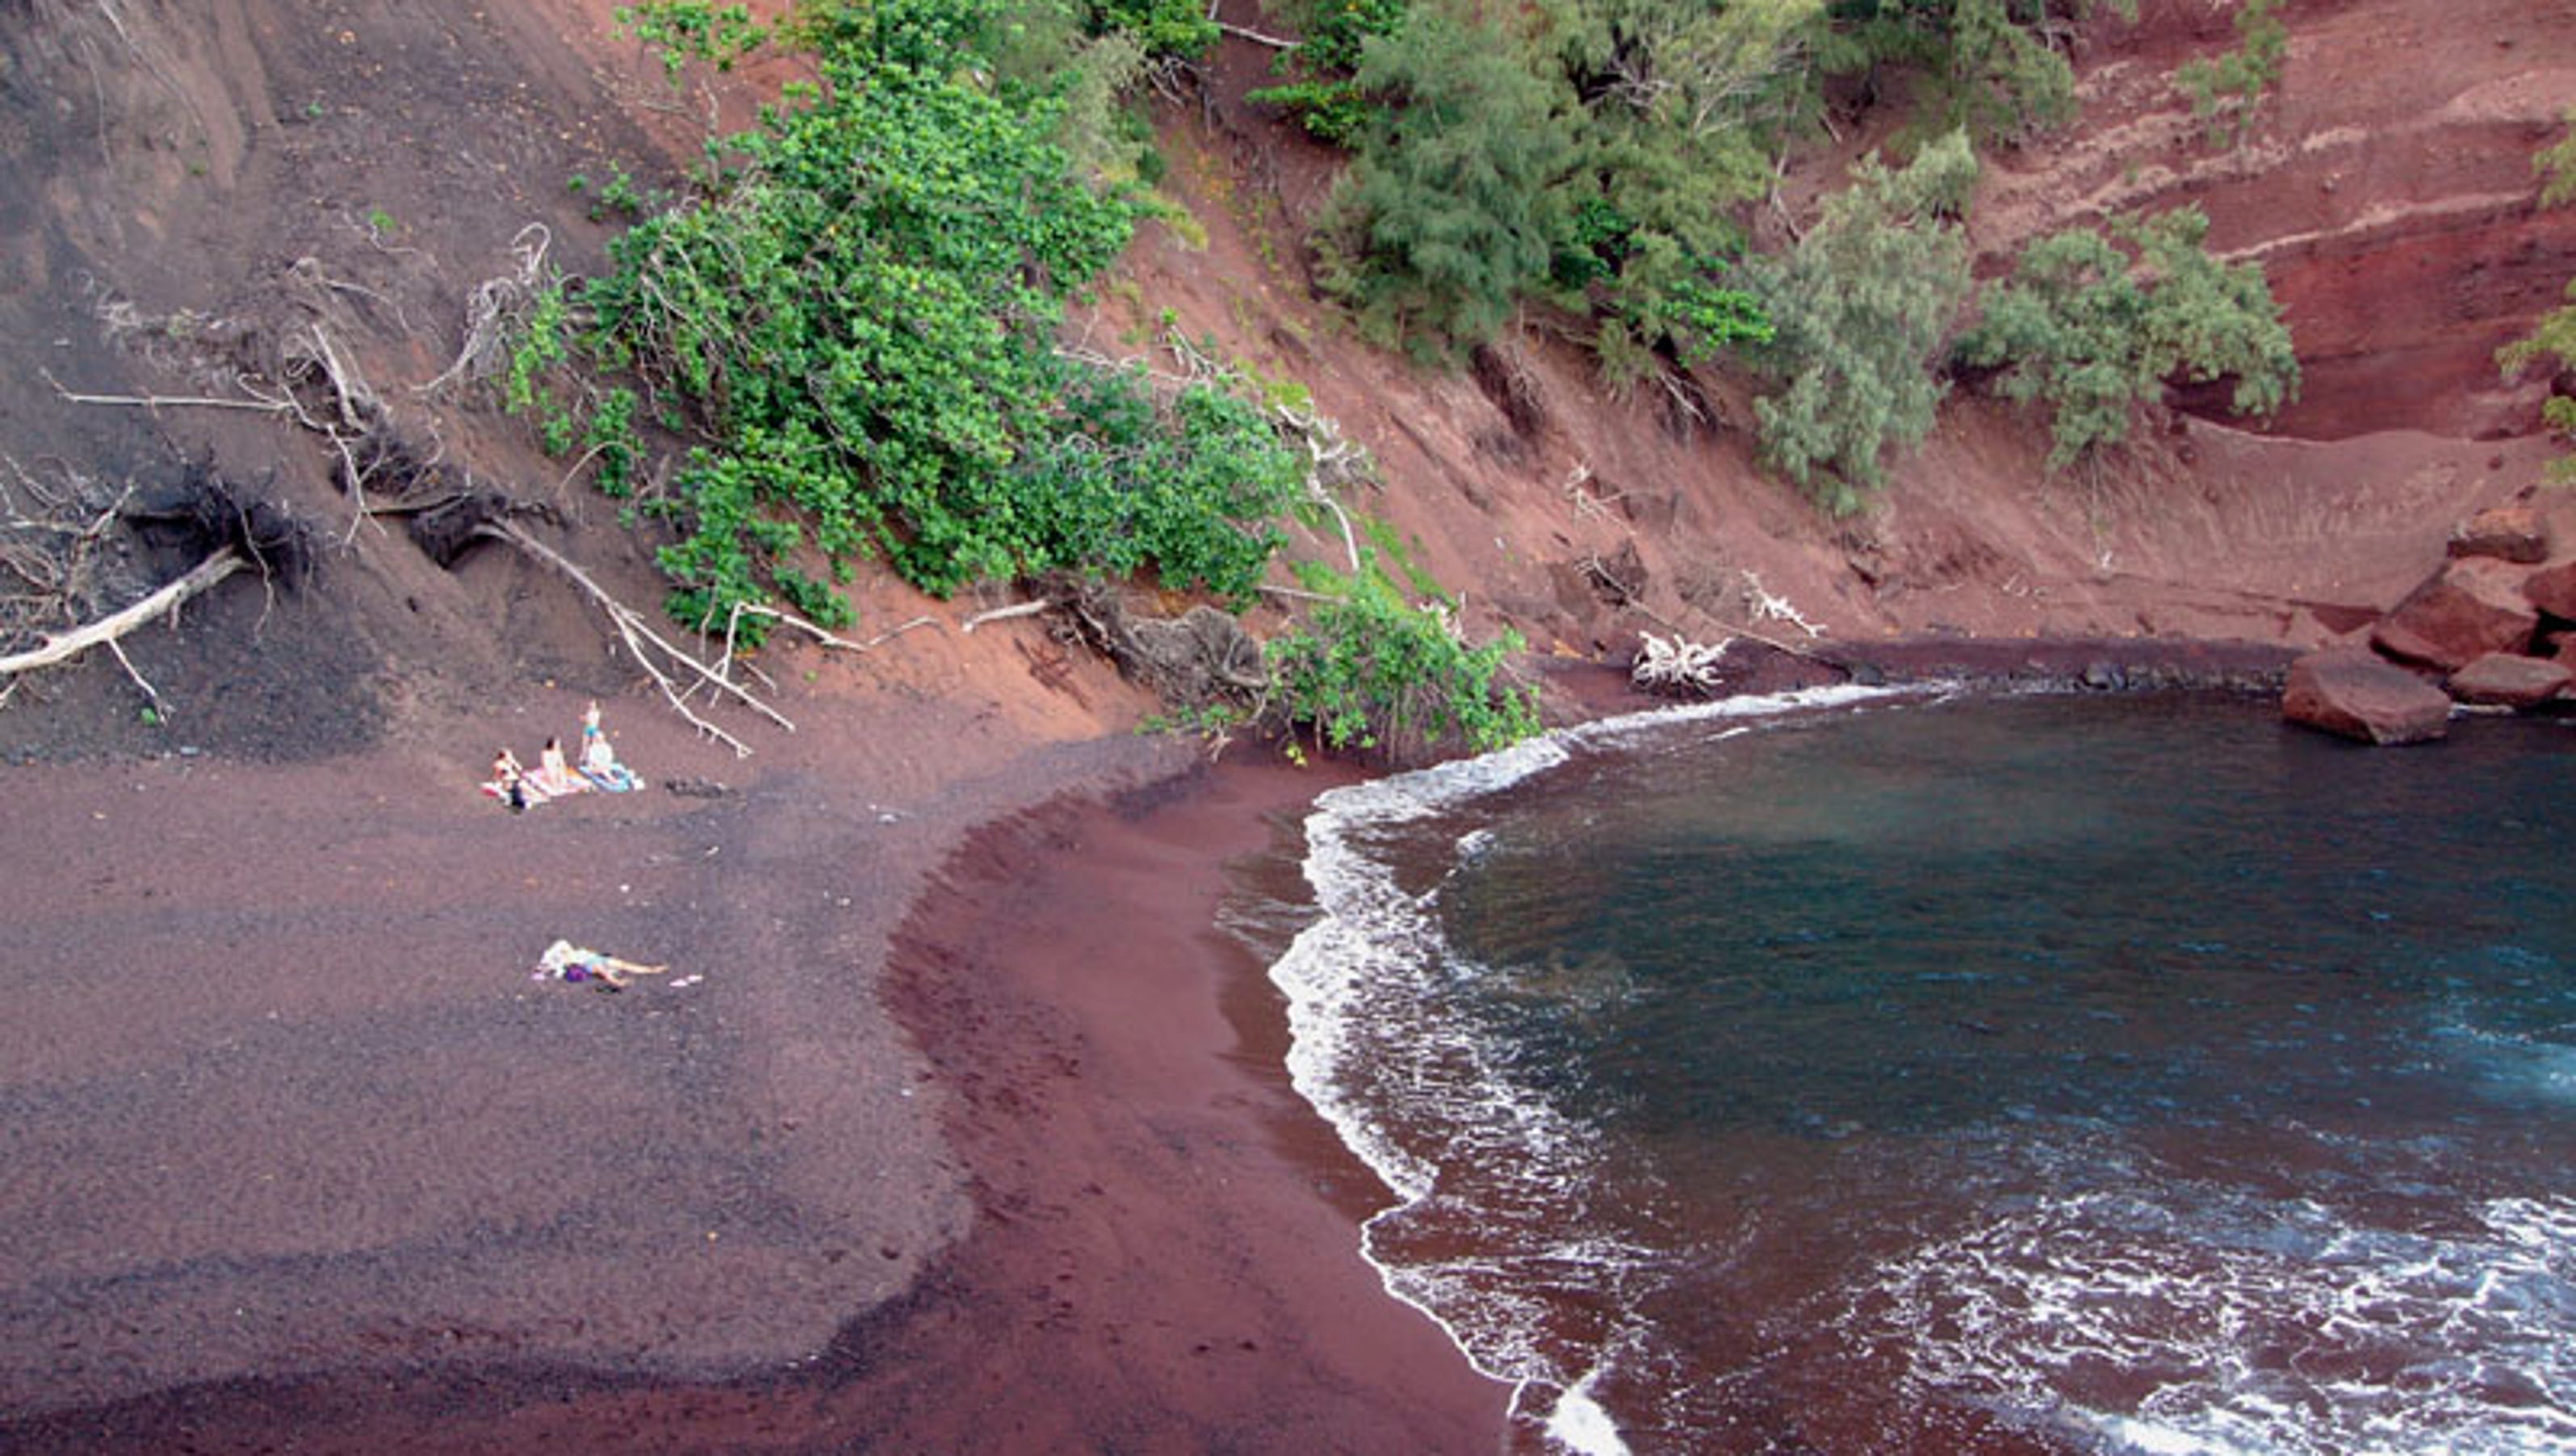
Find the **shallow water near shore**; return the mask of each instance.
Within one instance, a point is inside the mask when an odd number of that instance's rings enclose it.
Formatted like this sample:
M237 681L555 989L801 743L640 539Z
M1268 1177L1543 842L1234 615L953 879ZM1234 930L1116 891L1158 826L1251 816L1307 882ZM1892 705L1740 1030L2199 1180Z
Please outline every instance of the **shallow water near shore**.
M1598 726L1494 758L1330 792L1308 821L1305 872L1321 909L1271 970L1289 1000L1296 1083L1398 1195L1364 1235L1391 1291L1437 1317L1483 1370L1517 1382L1520 1442L1589 1451L2576 1452L2576 865L2559 835L2576 817L2576 735L2556 723L2471 721L2436 749L2370 752L2282 726L2268 705L2197 697L1941 700L1843 693L1773 717L1742 707Z

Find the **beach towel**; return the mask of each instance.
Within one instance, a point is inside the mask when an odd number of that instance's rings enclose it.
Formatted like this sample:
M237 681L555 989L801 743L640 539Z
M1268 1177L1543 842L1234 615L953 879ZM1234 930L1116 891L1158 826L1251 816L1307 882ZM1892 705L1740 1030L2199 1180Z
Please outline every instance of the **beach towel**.
M531 775L522 775L521 781L522 797L530 808L562 795L548 791ZM486 781L480 785L481 791L486 795L506 804L508 799L507 788L500 781Z
M531 809L571 794L588 794L599 787L579 773L567 773L567 786L558 790L546 783L543 770L518 775L518 790ZM481 790L506 805L511 793L495 778L488 778ZM641 783L636 783L636 789L641 789Z
M611 762L603 767L584 766L580 771L581 777L590 785L603 792L620 793L636 791L645 787L643 781L623 765Z

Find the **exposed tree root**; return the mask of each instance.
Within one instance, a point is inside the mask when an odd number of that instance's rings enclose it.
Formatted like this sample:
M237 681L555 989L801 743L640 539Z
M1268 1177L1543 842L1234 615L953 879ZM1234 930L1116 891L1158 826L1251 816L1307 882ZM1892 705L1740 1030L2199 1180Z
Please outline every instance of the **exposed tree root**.
M738 757L749 757L753 751L743 740L700 715L688 702L702 687L718 698L729 697L792 733L796 725L758 696L732 681L722 667L702 661L655 632L641 613L619 601L579 566L504 518L480 521L469 534L508 545L563 576L603 612L638 665L651 677L671 707L702 733L733 748Z
M1056 636L1106 656L1124 675L1147 686L1169 703L1192 706L1257 699L1271 686L1260 643L1231 615L1212 606L1196 605L1176 619L1133 613L1115 585L1058 573L1036 583L1040 607L1057 613Z
M162 694L123 653L121 639L243 569L256 568L268 579L294 585L311 570L310 532L290 514L266 502L244 503L234 489L202 465L191 465L174 487L148 492L130 484L113 494L99 482L66 470L58 483L49 486L11 461L0 487L0 585L17 588L0 595L0 673L13 692L20 675L72 660L93 647L106 647L157 709L168 710ZM120 528L174 530L196 559L186 573L103 615L104 601L135 592L134 569L102 546Z

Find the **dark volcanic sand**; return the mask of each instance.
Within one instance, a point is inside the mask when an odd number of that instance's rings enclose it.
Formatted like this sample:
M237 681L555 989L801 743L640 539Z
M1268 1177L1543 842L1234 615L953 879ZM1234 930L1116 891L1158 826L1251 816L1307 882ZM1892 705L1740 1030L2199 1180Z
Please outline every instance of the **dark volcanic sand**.
M932 859L955 848L935 822L1027 800L1031 785L1166 772L1168 754L1102 745L887 825L796 770L774 770L721 800L588 798L509 821L391 755L300 769L180 761L8 772L10 901L0 1140L0 1449L37 1451L1492 1450L1508 1392L1474 1375L1431 1323L1385 1297L1355 1249L1368 1182L1285 1085L1277 1005L1242 951L1210 929L1224 860L1255 850L1326 780L1270 765L1021 814L975 832L903 919L889 992L927 1067L871 1004L865 970ZM528 981L510 953L562 932L704 971L703 987L606 996Z

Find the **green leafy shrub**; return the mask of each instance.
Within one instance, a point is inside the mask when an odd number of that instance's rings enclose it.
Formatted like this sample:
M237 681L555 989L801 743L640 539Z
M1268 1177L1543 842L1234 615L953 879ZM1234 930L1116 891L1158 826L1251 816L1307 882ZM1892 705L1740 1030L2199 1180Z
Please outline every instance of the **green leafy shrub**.
M691 60L705 61L725 71L769 38L769 30L755 22L746 4L710 4L702 0L653 0L649 3L616 7L611 13L618 28L657 52L670 78L676 82Z
M2025 249L2010 280L1987 291L1982 321L1959 341L1958 356L1970 366L2002 369L1997 388L2010 400L2045 403L2052 418L2051 468L2061 468L2089 451L2126 440L2136 405L2155 397L2169 380L2201 382L2234 377L2233 411L2269 415L2295 397L2301 377L2295 351L2258 263L2227 265L2206 253L2207 218L2197 208L2183 208L2117 227L2118 239L2136 251L2134 258L2097 231L2075 230L2044 238Z
M1331 598L1315 606L1301 625L1266 644L1274 708L1293 723L1307 725L1328 749L1378 754L1397 762L1419 761L1449 749L1486 752L1540 732L1534 692L1497 683L1501 663L1522 644L1510 635L1471 649L1453 632L1444 610L1412 606L1372 552L1363 551L1359 570L1348 576L1310 567L1306 584Z
M2508 381L2518 378L2537 365L2559 372L2576 366L2576 279L2571 279L2564 292L2565 304L2543 316L2532 335L2500 348L2496 357ZM2535 155L2534 166L2543 178L2541 205L2554 207L2576 198L2576 106L2565 113L2570 135ZM2563 439L2576 438L2576 398L2553 392L2542 404L2542 422ZM2550 465L2550 478L2562 482L2576 480L2576 453L2562 456Z
M821 622L838 620L831 586L858 556L880 555L911 583L943 595L970 581L1069 569L1123 576L1151 570L1164 584L1248 597L1281 537L1274 517L1303 486L1302 463L1254 404L1205 388L1159 398L1141 378L1069 361L1054 346L1065 297L1097 276L1127 243L1136 209L1124 194L1088 186L1056 139L1069 84L1062 69L1020 81L970 65L1000 10L998 0L875 0L874 5L801 8L798 35L819 44L824 84L764 110L759 126L711 149L722 162L694 201L646 216L613 241L601 276L543 290L509 361L508 403L587 399L585 438L611 494L631 488L639 462L638 410L694 439L665 490L638 505L679 532L659 555L679 618L721 623L736 605L778 597ZM575 339L596 369L631 373L638 388L546 390Z
M2508 380L2519 378L2536 364L2560 371L2576 366L2576 280L2571 280L2564 291L2565 305L2543 316L2533 334L2503 347L2496 356ZM2542 403L2542 423L2564 439L2576 439L2576 398L2554 393ZM2549 472L2552 479L2564 482L2576 479L2576 453L2552 461Z
M2562 119L2569 130L2558 142L2535 153L2533 168L2542 178L2541 199L2542 206L2559 206L2576 199L2576 106L2571 106Z
M1094 29L1123 32L1133 37L1147 54L1189 58L1201 55L1218 41L1220 33L1202 0L1093 0Z
M1930 432L1944 387L1934 368L1944 336L1970 288L1968 248L1959 228L1945 219L1972 186L1977 165L1963 132L1954 132L1897 172L1868 160L1855 169L1853 185L1828 200L1818 221L1788 254L1749 260L1745 277L1776 332L1755 358L1783 387L1754 402L1764 455L1832 515L1856 513L1885 479L1881 458L1889 444L1916 444Z
M1357 140L1374 112L1373 104L1356 77L1368 42L1397 33L1405 18L1410 0L1312 0L1289 15L1302 31L1303 41L1275 59L1273 73L1289 78L1282 85L1250 91L1247 100L1285 107L1311 135L1345 146Z
M2240 139L2251 125L2265 93L2276 84L2287 52L2287 30L2277 13L2280 0L2244 0L2232 22L2241 42L2237 48L2216 57L2189 61L2174 72L2174 85L2191 103L2194 116L2203 123L2212 142Z

